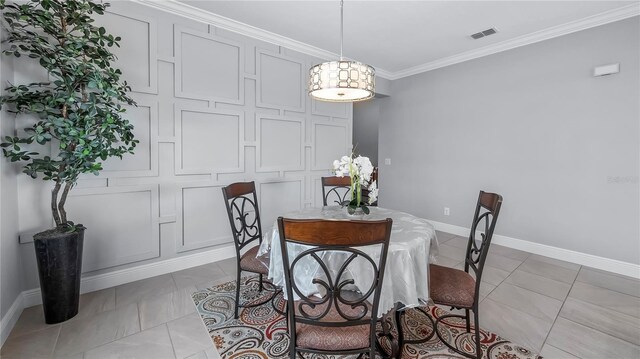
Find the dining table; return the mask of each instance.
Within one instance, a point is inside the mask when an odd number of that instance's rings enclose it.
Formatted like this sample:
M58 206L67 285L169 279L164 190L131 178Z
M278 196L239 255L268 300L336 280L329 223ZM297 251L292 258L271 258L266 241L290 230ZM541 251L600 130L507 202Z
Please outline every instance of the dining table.
M326 206L321 208L306 208L282 214L283 218L302 219L356 220L382 220L388 218L393 220L385 270L379 305L378 315L381 316L391 310L400 302L406 308L423 305L429 297L428 273L429 261L433 262L438 252L438 242L434 226L426 220L401 211L378 207L369 207L370 214L354 217L348 214L345 207L337 206ZM268 277L275 286L285 287L285 276L277 222L276 220L271 229L264 232L263 240L258 251L258 256L270 256ZM318 293L318 288L311 282L318 274L320 270L318 263L314 261L296 267L293 275L303 294L308 296ZM361 266L350 266L349 274L356 287L367 288L371 280L370 268L363 262ZM288 255L292 258L310 247L302 244L289 244ZM378 248L371 248L368 252L366 247L360 249L374 257L380 254Z

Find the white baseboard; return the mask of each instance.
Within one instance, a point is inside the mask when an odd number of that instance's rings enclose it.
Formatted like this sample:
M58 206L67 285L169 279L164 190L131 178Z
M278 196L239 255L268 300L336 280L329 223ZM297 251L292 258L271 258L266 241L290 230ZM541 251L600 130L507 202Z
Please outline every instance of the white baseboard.
M193 267L229 258L236 256L234 245L229 245L223 247L169 259L162 261L147 264L106 273L83 277L81 281L81 293L86 293L136 281ZM21 314L24 308L42 304L41 292L39 288L24 291L20 293L5 316L1 319L0 346L2 346Z
M561 248L496 234L493 235L492 243L556 259L570 262L619 274L640 279L640 265L588 254ZM435 221L429 220L437 230L458 235L465 237L469 236L470 228L463 227Z
M22 291L14 301L8 311L5 315L0 321L0 348L4 344L14 326L18 320L24 308L24 296Z

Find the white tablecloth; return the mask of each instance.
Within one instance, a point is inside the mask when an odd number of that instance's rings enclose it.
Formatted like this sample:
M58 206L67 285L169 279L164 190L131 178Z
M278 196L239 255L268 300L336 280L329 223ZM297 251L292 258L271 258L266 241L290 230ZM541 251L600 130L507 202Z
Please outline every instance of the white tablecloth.
M393 222L389 248L379 307L379 316L393 308L396 302L400 302L409 307L420 305L420 299L429 299L428 286L428 262L437 255L438 244L434 227L428 221L403 212L376 207L369 207L372 213L356 219L371 220L378 220L391 218ZM277 223L275 223L270 231L266 231L258 255L266 255L270 248L270 260L269 277L275 285L284 287L284 269ZM310 208L289 213L282 217L300 219L304 218L313 219L355 219L346 214L345 209L339 206L330 206L322 208ZM296 283L308 283L308 288L301 288L304 295L311 295L318 290L311 282L317 272L317 263L295 273ZM369 267L363 266L362 270L358 270L357 263L352 263L357 265L349 272L356 284L361 283L368 288L372 275ZM302 245L290 244L289 251L290 259L309 247ZM378 260L379 247L370 252L365 250L374 260Z

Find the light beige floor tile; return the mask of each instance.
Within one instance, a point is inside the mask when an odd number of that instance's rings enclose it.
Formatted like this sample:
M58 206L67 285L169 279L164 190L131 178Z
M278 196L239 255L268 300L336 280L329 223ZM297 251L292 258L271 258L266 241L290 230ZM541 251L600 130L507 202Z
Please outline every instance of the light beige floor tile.
M509 272L486 265L484 265L481 281L497 286L509 276ZM453 268L464 270L464 263L460 263ZM474 272L470 268L469 272L471 276L475 278Z
M528 259L551 264L561 267L576 271L580 269L581 265L552 258L535 254L531 254L529 258Z
M171 273L178 289L190 286L206 283L225 275L225 272L215 263L210 263L208 264L191 268Z
M564 300L571 289L571 284L566 283L540 276L518 269L509 275L505 282L554 298L560 300Z
M110 288L104 290L96 291L84 294L80 296L79 310L77 315L66 322L70 322L93 315L100 312L111 310L115 308L115 288ZM10 337L19 336L27 333L61 325L61 323L55 324L46 324L42 304L24 309L19 319L11 332Z
M94 315L97 313L103 312L115 309L115 287L102 290L86 293L80 296L79 312L77 316L72 319L78 318L83 318Z
M525 261L530 255L530 253L518 250L496 244L491 244L489 249L489 253L502 256L521 261Z
M18 359L27 358L32 359L49 358L53 352L55 344L59 334L61 326L54 326L40 330L23 335L9 338L4 344L0 352L0 356L4 359Z
M235 276L237 271L237 267L236 258L234 255L234 257L226 259L216 262L217 265L228 275Z
M536 352L540 351L553 322L537 318L526 313L494 301L486 297L480 304L479 315L479 319L480 327L493 332L511 341Z
M438 256L444 256L449 258L453 260L463 261L465 257L465 249L452 246L445 244L443 244L438 247Z
M541 356L545 359L580 359L580 358L559 349L548 344L545 344L542 349L540 353L540 357Z
M436 237L439 243L441 244L445 242L454 237L455 237L455 234L453 234L436 230Z
M559 317L554 324L548 337L546 343L566 352L584 359L601 359L605 358L628 359L637 359L640 355L640 347L590 328L563 318Z
M466 250L468 243L468 238L463 237L459 236L454 236L450 238L449 238L445 243L450 246Z
M128 358L141 358L170 359L175 358L171 342L166 325L161 325L118 340L93 349L86 352L84 359Z
M635 296L640 298L640 280L633 278L619 275L587 267L582 267L576 280L600 287L605 288L622 293Z
M205 351L205 353L207 357L207 359L221 359L221 357L219 353L215 347L211 347Z
M25 308L16 323L9 336L9 339L37 331L58 326L61 324L46 324L42 305L37 305L29 308Z
M480 286L479 301L481 301L491 293L496 287L495 285L482 281Z
M200 351L200 352L193 354L186 358L187 359L208 359L206 354L205 351Z
M522 264L522 261L517 260L507 257L492 253L490 248L485 264L490 266L496 268L509 272L513 271Z
M570 269L546 262L535 260L528 258L518 269L548 278L570 284L572 284L577 275L578 270Z
M564 304L559 316L592 328L615 337L627 341L636 345L640 345L640 319L608 309L569 297Z
M194 303L191 294L197 291L196 287L191 287L183 288L177 291L160 295L152 299L140 301L138 305L140 316L141 331L185 316L196 311Z
M452 259L448 257L444 256L437 256L435 260L434 264L451 268L455 267L462 262L462 260Z
M64 358L70 355L85 351L135 333L139 332L140 328L137 304L131 304L114 310L96 314L96 315L69 322L65 322L62 326L55 350L54 355L60 358Z
M506 271L489 266L485 264L483 271L481 280L488 283L496 286L503 282L509 275L510 273Z
M168 293L178 290L170 273L158 276L117 286L115 289L116 293L116 306L120 307L128 304L155 297L159 295Z
M194 313L187 316L168 323L167 324L174 349L177 358L185 358L196 353L207 349L213 346L213 342L206 329L198 313Z
M510 272L517 268L522 262L522 260L516 260L500 254L493 253L493 247L491 245L487 259L486 264L496 268ZM458 250L452 250L446 247L443 255L450 257L454 255L461 260L464 260L469 238L465 238L457 236L446 242L446 246L454 247Z
M562 306L562 301L525 289L506 283L502 283L489 294L488 298L504 305L520 310L538 318L552 322L556 317Z
M597 305L625 314L638 318L640 318L640 298L595 286L581 282L576 282L573 286L569 294L569 297L573 298Z

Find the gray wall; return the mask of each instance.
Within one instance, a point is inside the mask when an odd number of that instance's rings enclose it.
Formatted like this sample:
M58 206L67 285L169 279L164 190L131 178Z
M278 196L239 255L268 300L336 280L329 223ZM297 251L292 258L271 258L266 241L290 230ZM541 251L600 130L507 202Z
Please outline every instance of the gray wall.
M382 119L380 125L379 158L392 158L392 165L380 168L380 205L401 209L426 218L469 228L478 190L495 191L504 195L504 204L496 232L511 237L636 264L640 263L639 202L640 191L638 182L640 155L639 121L640 75L640 19L636 17L421 74L393 81L391 97L381 100ZM594 78L592 73L594 66L618 62L622 65L620 74ZM442 215L444 206L452 208L450 217Z
M375 99L353 104L353 143L356 148L356 153L369 157L374 166L378 166L378 133L380 118L380 103L379 99Z
M0 160L0 318L4 318L11 306L23 289L23 275L18 240L18 218L16 208L18 201L16 176L19 170L3 157ZM0 86L4 87L7 82L13 81L13 64L12 59L1 54L0 59ZM14 115L7 113L5 107L0 114L0 137L14 135Z
M130 108L127 114L135 126L135 133L140 142L135 155L108 161L101 176L85 176L72 192L67 204L70 219L89 227L85 239L83 269L85 275L96 275L149 264L213 249L229 248L232 239L220 187L236 181L256 181L264 228L270 228L277 216L291 210L322 204L320 177L329 173L333 161L351 148L352 104L330 104L311 101L305 90L308 68L319 59L130 2L114 2L109 14L97 20L112 33L123 36L117 64L133 89L132 97L138 102L138 108ZM47 203L51 185L22 175L18 177L20 229L24 238L52 225ZM32 243L24 243L21 249L27 289L39 287ZM16 64L16 83L31 80L35 71L22 62ZM222 259L211 255L210 262Z
M380 119L380 103L379 99L387 97L391 95L391 91L392 81L377 76L376 81L376 98L361 102L357 102L353 104L353 143L356 148L357 153L370 158L374 166L378 166L378 134Z

